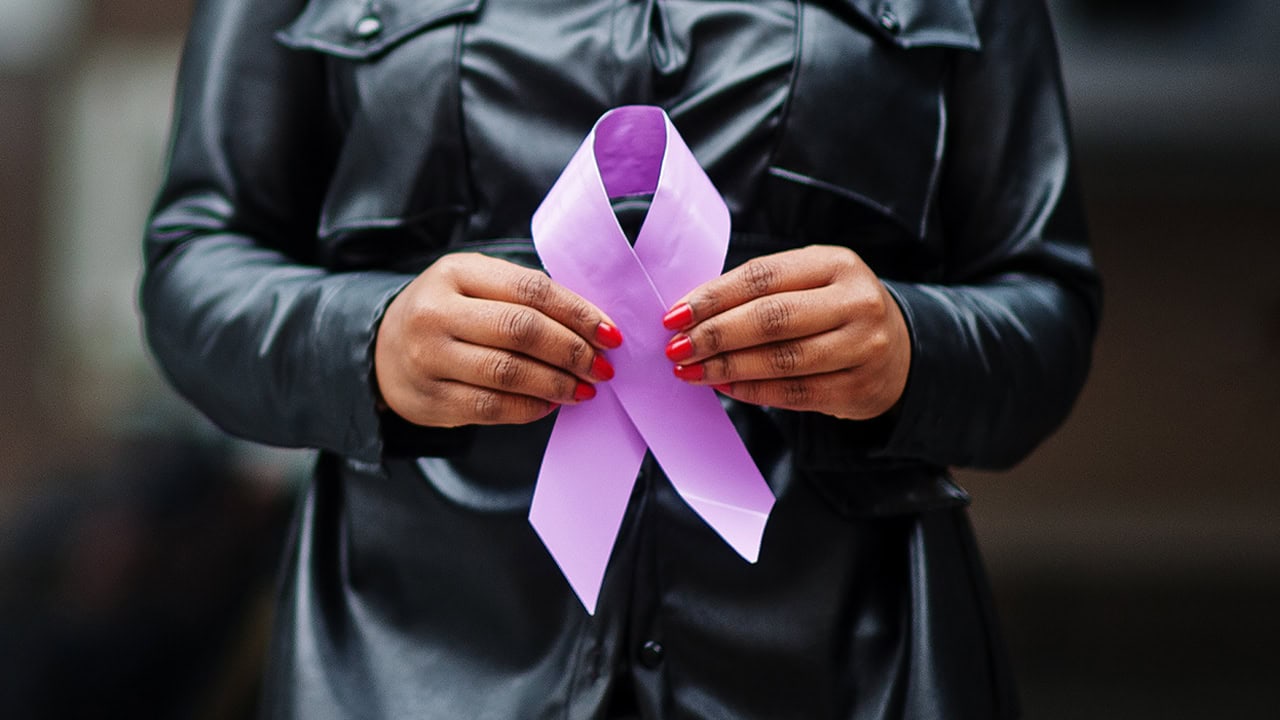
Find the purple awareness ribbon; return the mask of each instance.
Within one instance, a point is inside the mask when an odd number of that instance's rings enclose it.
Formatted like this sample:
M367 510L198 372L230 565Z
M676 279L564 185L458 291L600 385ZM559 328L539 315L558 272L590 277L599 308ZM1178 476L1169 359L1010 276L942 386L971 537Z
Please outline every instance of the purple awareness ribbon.
M623 332L626 341L608 355L617 373L612 381L598 385L598 395L587 403L561 407L544 457L530 511L530 521L589 613L594 613L602 581L647 446L683 499L747 561L756 562L765 525L775 499L712 389L677 380L663 352L671 334L660 321L670 304L721 272L728 248L730 219L727 207L661 107L625 106L602 115L532 218L534 246L551 277L604 310ZM653 198L633 249L620 227L609 198L652 193Z

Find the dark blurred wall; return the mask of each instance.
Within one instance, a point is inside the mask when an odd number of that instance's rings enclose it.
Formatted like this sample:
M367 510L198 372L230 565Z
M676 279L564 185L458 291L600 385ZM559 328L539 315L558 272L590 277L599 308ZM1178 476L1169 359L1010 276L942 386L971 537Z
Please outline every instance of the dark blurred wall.
M161 3L143 0L67 1L65 27L41 40L54 48L16 66L0 63L0 221L0 268L4 268L0 291L0 521L33 492L31 483L50 468L66 462L78 450L91 457L109 441L110 428L84 425L74 407L82 400L68 391L69 379L50 369L56 334L50 326L57 320L47 285L50 259L51 209L65 203L67 188L54 184L49 163L60 139L56 134L55 98L95 46L115 44L140 47L178 43L190 13L193 0L171 0ZM44 35L44 12L14 12L15 19L33 21L32 33ZM6 38L21 37L22 26L6 30ZM25 0L5 0L15 8Z
M1107 307L1090 382L1069 424L1027 462L1009 474L962 476L975 498L974 513L1032 718L1266 718L1280 716L1280 615L1280 468L1280 248L1274 172L1280 165L1277 154L1206 158L1185 150L1153 152L1082 147L1097 256L1107 282Z
M1274 0L1232 0L1223 3L1061 0L1054 2L1095 250L1106 284L1106 307L1091 380L1066 426L1019 469L999 475L962 474L975 496L973 514L988 560L1031 718L1280 718L1280 618L1280 361L1280 12Z
M0 520L5 516L5 500L16 494L12 489L27 469L37 462L43 423L38 420L41 414L34 381L42 341L39 286L41 222L41 188L44 177L42 149L48 139L42 129L44 88L38 78L0 72L0 189L0 263L5 281L0 282L0 459Z

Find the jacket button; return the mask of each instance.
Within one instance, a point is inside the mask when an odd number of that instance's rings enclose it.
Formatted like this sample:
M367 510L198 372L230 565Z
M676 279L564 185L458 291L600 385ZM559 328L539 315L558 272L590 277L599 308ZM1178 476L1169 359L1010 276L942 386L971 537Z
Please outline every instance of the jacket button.
M879 16L879 21L882 27L891 34L897 34L901 29L901 25L899 19L890 7L886 5Z
M657 641L651 640L645 642L638 651L638 658L641 665L649 669L656 669L661 663L665 653L663 645Z
M372 15L367 15L357 20L354 25L353 30L356 37L365 40L371 39L379 34L383 28L383 24L379 17Z

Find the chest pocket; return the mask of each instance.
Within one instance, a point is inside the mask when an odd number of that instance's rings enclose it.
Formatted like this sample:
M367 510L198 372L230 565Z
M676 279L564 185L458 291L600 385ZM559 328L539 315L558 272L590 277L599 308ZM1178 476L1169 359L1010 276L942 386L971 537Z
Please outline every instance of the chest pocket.
M919 254L930 252L928 222L945 145L946 117L944 82L950 53L978 50L979 42L968 0L832 0L804 4L800 24L800 52L784 131L767 178L776 224L788 235L809 242L836 242L855 248L881 275L918 274L930 263Z
M318 230L322 251L330 265L345 267L376 266L409 269L421 267L446 244L453 227L469 205L463 136L460 121L458 51L462 29L480 12L484 0L311 0L294 21L275 35L287 48L324 55L330 78L331 111L341 139Z

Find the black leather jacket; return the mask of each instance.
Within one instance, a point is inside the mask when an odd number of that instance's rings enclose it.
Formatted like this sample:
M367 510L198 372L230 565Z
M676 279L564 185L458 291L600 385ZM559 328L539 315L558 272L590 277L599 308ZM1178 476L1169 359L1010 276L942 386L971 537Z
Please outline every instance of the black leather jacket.
M277 624L267 709L280 717L594 718L627 704L652 717L996 717L1013 713L979 566L949 466L1007 467L1021 459L1064 419L1087 373L1100 295L1073 180L1068 132L1051 30L1039 0L607 0L201 0L181 69L170 168L147 232L142 304L149 342L174 385L227 431L262 442L322 449L319 471L301 509ZM850 246L884 279L908 319L914 354L906 395L892 415L865 423L732 404L730 413L779 500L757 565L746 565L684 506L651 461L641 473L594 619L583 612L523 518L549 425L425 430L378 412L370 381L372 341L384 306L413 275L443 253L473 250L536 266L527 232L531 213L598 115L629 102L664 105L730 206L735 227L730 262L815 242Z

